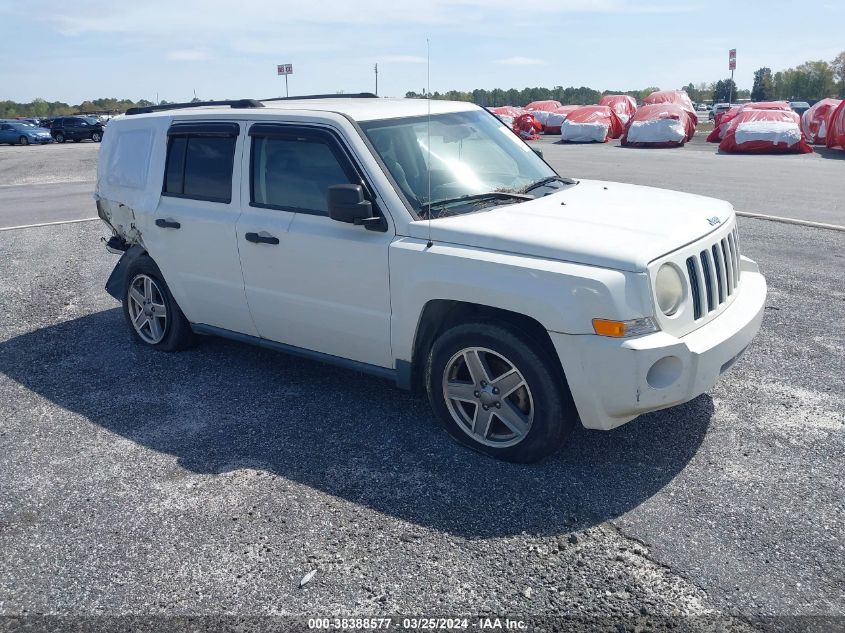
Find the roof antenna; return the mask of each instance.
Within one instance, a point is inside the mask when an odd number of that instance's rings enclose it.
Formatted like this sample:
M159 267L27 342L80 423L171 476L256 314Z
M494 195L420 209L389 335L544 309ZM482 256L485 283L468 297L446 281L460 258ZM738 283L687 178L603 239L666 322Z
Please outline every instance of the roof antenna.
M426 40L427 46L427 85L426 89L427 103L427 169L428 191L427 197L428 213L428 238L426 248L431 248L433 245L431 234L431 217L432 213L431 188L431 105L430 78L430 41L428 37Z

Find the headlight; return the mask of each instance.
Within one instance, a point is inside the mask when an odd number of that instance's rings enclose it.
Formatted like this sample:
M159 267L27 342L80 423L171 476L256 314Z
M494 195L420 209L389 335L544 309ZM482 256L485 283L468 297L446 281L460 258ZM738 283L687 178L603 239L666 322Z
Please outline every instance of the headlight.
M658 271L655 282L655 290L658 306L663 313L668 316L673 315L680 307L684 294L684 286L683 281L679 272L675 266L667 263L662 265Z

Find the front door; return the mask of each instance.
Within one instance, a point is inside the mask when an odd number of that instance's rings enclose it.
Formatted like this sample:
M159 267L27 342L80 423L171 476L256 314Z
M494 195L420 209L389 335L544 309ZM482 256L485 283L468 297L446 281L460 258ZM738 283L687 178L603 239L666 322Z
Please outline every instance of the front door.
M327 187L337 184L362 184L370 200L373 194L338 133L327 128L276 124L252 124L243 159L242 213L236 228L247 299L253 319L261 337L284 344L381 367L393 367L390 345L390 306L388 249L393 236L392 224L387 231L375 231L329 219L327 208Z

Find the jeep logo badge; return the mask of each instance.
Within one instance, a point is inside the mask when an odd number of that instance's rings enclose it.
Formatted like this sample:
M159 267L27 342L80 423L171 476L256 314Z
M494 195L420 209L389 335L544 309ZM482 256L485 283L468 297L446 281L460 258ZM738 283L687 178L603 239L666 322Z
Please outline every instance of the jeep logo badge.
M712 226L718 225L721 222L719 218L715 216L714 216L707 219L708 223Z

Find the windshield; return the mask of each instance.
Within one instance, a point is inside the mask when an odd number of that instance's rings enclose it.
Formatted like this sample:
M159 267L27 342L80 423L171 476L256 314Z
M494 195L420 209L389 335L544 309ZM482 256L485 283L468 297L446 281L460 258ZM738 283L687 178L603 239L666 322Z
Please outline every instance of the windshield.
M446 211L435 209L439 204L450 204L448 214L471 212L493 204L512 204L531 197L519 195L536 183L545 179L556 180L556 173L522 141L495 117L481 110L466 112L432 115L429 135L428 116L361 122L362 128L418 217L442 216ZM431 185L429 199L429 148Z

